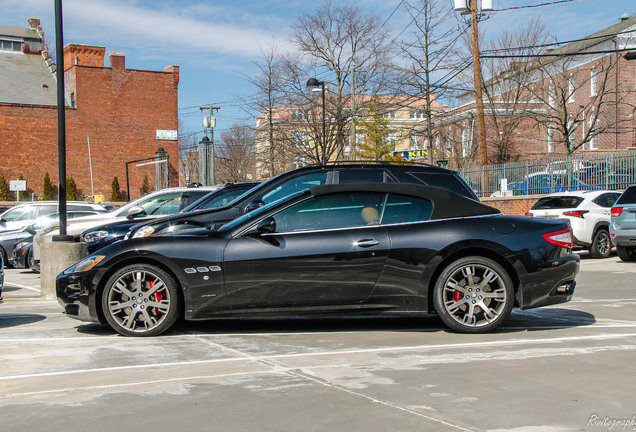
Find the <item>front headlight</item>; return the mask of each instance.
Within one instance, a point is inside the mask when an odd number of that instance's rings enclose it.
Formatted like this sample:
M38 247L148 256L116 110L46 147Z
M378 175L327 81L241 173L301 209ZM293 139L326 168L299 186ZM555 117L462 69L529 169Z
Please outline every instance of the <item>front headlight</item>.
M18 242L14 247L15 250L19 250L32 243L31 241L21 241L23 242Z
M89 270L99 263L106 256L102 256L96 255L98 256L91 256L79 262L73 266L63 272L66 274L84 272Z
M145 226L136 231L132 237L133 238L139 238L146 237L150 235L154 232L154 227L150 226Z
M104 230L101 230L97 231L93 231L82 235L82 240L87 243L91 243L96 242L108 236L109 232Z

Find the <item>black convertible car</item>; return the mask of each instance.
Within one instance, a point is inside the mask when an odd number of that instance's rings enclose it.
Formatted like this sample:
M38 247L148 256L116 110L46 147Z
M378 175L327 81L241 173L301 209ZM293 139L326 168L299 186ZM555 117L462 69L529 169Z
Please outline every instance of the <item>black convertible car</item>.
M301 191L254 210L224 225L196 226L170 233L116 242L72 266L57 277L57 296L67 315L83 320L106 322L122 335L141 336L157 335L169 329L180 315L189 320L244 316L335 316L422 315L437 313L452 330L470 333L491 331L505 322L514 306L524 309L566 302L571 299L579 266L579 256L571 254L573 237L567 222L500 215L499 211L446 189L408 184L348 184L320 186Z

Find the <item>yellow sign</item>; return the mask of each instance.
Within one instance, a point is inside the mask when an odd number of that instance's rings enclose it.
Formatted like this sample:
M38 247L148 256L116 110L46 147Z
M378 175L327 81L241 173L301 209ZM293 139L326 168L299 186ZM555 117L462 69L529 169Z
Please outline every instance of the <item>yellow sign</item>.
M102 203L103 201L103 195L101 194L98 194L94 195L94 202L98 203Z

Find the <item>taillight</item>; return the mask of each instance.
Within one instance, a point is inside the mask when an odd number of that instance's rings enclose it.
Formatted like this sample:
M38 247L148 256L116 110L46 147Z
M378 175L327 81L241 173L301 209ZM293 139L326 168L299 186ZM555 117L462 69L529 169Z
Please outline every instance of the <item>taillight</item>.
M623 207L612 207L611 210L611 217L617 217L621 216L623 209Z
M584 218L584 214L588 213L589 211L582 210L580 211L574 211L564 212L563 215L566 216L570 216L575 217Z
M527 212L526 211L525 216L529 217L533 217L534 216L533 213L529 212Z
M562 247L570 249L573 247L573 236L571 228L568 228L560 230L543 234L544 239L551 244Z

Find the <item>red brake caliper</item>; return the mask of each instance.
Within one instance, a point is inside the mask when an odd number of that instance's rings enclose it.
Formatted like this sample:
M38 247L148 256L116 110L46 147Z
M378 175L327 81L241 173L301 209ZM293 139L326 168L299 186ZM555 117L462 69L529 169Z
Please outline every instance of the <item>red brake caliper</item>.
M158 303L162 300L163 300L163 296L161 293L157 292L154 295L154 301ZM160 311L159 308L155 307L154 310L155 315L159 315ZM154 283L155 282L151 281L149 283L149 290L153 288Z
M462 298L463 297L462 293L458 290L455 290L453 294L453 298L455 302L459 302Z

